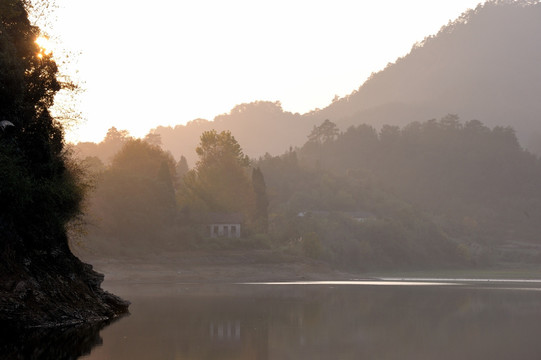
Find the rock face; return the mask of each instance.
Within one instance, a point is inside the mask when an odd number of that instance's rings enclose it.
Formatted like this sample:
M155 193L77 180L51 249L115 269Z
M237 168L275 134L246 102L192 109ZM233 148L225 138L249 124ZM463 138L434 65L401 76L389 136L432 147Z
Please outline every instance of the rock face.
M100 286L103 280L103 275L93 271L92 266L82 262L72 254L67 245L48 251L38 251L24 248L21 241L4 241L1 246L0 261L0 328L54 327L67 325L88 324L112 319L127 313L129 302L102 290ZM0 239L13 238L14 234L0 230Z

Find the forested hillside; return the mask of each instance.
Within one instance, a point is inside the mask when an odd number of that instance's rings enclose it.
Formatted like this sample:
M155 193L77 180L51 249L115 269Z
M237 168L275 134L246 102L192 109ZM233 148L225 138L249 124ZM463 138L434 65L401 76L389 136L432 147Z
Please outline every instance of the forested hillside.
M411 52L373 75L355 91L323 108L301 115L283 111L278 103L260 102L239 105L228 114L217 116L214 121L198 120L174 127L158 127L154 132L161 135L164 145L177 159L182 153L193 163L196 138L204 131L214 128L218 130L231 130L244 145L247 155L257 157L264 153L279 154L290 146L301 146L310 128L328 118L343 131L351 125L368 124L378 129L384 124L403 126L411 122L439 118L449 113L457 114L464 120L478 119L488 126L513 126L521 145L541 155L541 128L539 115L541 111L541 67L541 4L537 1L522 0L518 1L490 1L464 13L461 17L441 28L438 33L413 46Z
M366 123L378 128L384 124L403 126L411 122L438 118L448 113L458 114L465 120L477 119L489 126L511 126L516 130L521 144L541 153L541 127L539 115L541 111L541 69L538 65L541 60L541 4L537 1L490 1L464 13L461 17L445 26L435 36L431 36L413 47L410 53L369 78L358 90L323 109L306 115L321 121L328 118L337 123L344 130L350 125Z
M369 125L359 125L332 137L323 142L316 139L308 142L298 151L299 161L312 168L319 168L348 176L360 171L385 190L414 205L419 209L430 214L448 234L459 236L475 236L490 241L508 241L527 240L539 242L539 226L541 218L541 191L539 185L541 177L541 162L537 157L521 148L512 128L495 127L491 129L478 121L461 122L456 116L450 115L437 121L414 122L402 127L384 125L379 132ZM315 132L322 131L321 126L314 129Z
M238 105L227 114L216 116L213 121L199 119L173 127L158 127L150 133L160 135L165 149L171 152L177 160L183 154L191 165L197 160L194 150L201 132L212 129L232 131L244 146L246 153L253 158L268 152L274 155L280 154L291 146L301 146L310 128L326 119L333 121L343 131L351 125L368 124L378 129L384 124L402 126L414 121L423 121L441 117L449 113L460 115L465 120L478 120L489 126L513 126L522 145L541 155L540 97L541 92L541 2L523 0L518 1L490 1L464 13L461 17L441 28L438 33L413 46L411 52L370 77L367 81L349 95L334 101L324 109L318 109L303 115L291 113L283 110L279 102L262 101ZM91 155L92 145L87 143L78 145L83 156ZM187 119L178 119L181 123Z
M538 142L541 84L540 49L541 3L525 1L490 1L471 10L412 48L410 53L371 77L358 90L323 109L300 115L284 111L279 102L260 102L238 105L228 114L218 116L212 121L198 119L183 125L156 128L138 145L161 154L152 167L142 172L125 173L116 153L134 141L127 132L111 128L103 142L79 144L76 149L87 164L97 175L98 183L92 208L99 224L99 214L111 214L109 220L124 217L127 227L115 227L115 221L92 233L98 244L107 244L108 239L122 238L125 244L144 235L137 227L155 221L152 227L158 244L186 249L198 248L204 241L195 219L203 213L211 211L242 212L248 220L246 236L249 246L272 246L346 266L426 265L432 262L458 264L497 261L508 258L514 261L535 261L539 256L539 237L541 218L540 165L538 157L523 149L528 145L533 152L541 149ZM221 134L225 131L235 136L235 141L252 160L249 164L225 158L221 166L206 168L198 151L208 133ZM169 210L152 200L136 202L134 198L152 199L154 186L141 186L144 181L158 181L159 158L166 159L170 179L160 184L172 183L175 189L166 196L168 203L174 197L177 216L170 226L163 222ZM268 199L268 220L262 228L254 225L253 212ZM267 191L258 200L254 193L255 170L260 171L259 188ZM147 214L146 203L158 213ZM173 158L178 160L173 169Z
M404 268L487 265L505 261L532 263L540 257L541 192L538 185L541 178L541 160L520 147L512 127L488 127L476 120L463 122L453 114L440 119L411 123L403 127L384 125L380 131L369 125L353 126L343 133L329 119L313 128L302 148L292 148L277 157L269 154L250 161L230 132L209 131L204 133L196 150L200 159L190 171L183 161L175 165L171 156L156 146L140 140L128 140L108 167L87 158L97 176L97 189L91 198L90 218L94 225L85 241L87 246L105 255L121 255L168 251L209 250L208 246L237 249L254 248L269 248L281 253L317 259L340 268ZM242 240L220 239L212 242L205 228L206 215L216 213L240 213L244 216Z

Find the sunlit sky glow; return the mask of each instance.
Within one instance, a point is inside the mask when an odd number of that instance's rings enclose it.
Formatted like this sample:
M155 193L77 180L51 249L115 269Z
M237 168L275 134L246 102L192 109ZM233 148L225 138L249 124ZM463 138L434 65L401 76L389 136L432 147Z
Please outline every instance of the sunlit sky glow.
M47 55L51 54L53 50L52 48L52 44L50 43L48 38L44 36L40 36L35 40L36 44L40 47L40 52L38 53L38 57L42 58L44 56L42 55Z
M376 72L410 51L412 45L435 33L443 26L469 8L475 8L480 1L472 0L303 1L288 0L262 1L213 1L155 0L151 2L119 0L57 0L59 7L44 30L54 38L59 37L62 47L79 54L65 70L82 80L85 91L80 97L79 110L87 120L67 132L69 141L100 141L111 126L128 130L133 136L144 136L150 129L159 125L183 124L197 118L213 119L217 115L228 112L237 104L259 100L280 101L285 110L302 113L327 106L336 95L342 97L357 89L372 72Z

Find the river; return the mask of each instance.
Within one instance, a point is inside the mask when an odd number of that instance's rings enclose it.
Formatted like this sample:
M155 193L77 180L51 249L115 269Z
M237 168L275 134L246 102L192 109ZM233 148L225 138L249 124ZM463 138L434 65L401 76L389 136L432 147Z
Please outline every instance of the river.
M27 354L41 354L43 358L73 358L74 354L88 353L80 358L93 360L116 359L327 359L462 359L541 359L541 282L470 281L466 279L439 281L435 279L386 279L375 281L226 284L203 285L193 284L108 284L108 289L132 301L131 314L109 325L72 334L62 341L56 339L58 332L42 342L43 348L59 347L52 356L46 350L26 349ZM40 347L38 338L29 347Z

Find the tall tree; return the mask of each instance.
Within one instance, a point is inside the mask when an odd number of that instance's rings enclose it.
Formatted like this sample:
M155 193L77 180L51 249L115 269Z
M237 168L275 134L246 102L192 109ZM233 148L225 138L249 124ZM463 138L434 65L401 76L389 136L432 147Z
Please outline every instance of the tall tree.
M128 141L114 157L110 166L102 175L91 203L92 214L101 219L101 235L114 237L121 243L128 246L137 241L147 244L155 239L162 229L172 224L176 214L176 206L173 175L175 163L171 155L165 152L158 147L139 139Z
M181 179L188 173L189 169L189 168L186 157L183 155L181 155L180 159L177 163L176 168L176 174L179 179Z
M3 131L0 137L0 171L3 183L0 189L0 219L10 227L13 226L24 240L38 247L48 248L60 246L67 250L66 224L79 213L83 192L73 167L69 163L64 150L63 130L61 124L53 118L49 110L53 104L55 95L63 85L57 78L58 70L51 53L43 51L35 41L41 34L38 28L30 24L24 2L15 0L2 0L0 6L0 121L8 121L13 125L10 129L9 134Z
M152 145L161 146L162 144L161 135L157 133L151 132L152 133L148 133L144 138L145 141Z
M111 127L107 132L106 136L102 142L98 144L98 153L95 155L100 157L105 163L109 163L115 155L123 146L127 142L132 139L127 130L119 130L115 127Z
M254 211L253 218L254 227L258 230L266 233L268 230L268 209L269 203L266 190L266 186L263 174L258 166L252 170L252 185L255 197L255 207Z
M339 130L335 123L331 122L330 120L326 119L322 124L318 126L314 126L313 130L311 132L308 136L308 139L310 142L321 143L319 144L334 140L339 134Z
M203 132L200 138L200 144L196 149L199 159L196 165L198 169L204 169L205 167L212 166L218 162L229 159L235 162L239 165L245 167L249 166L249 158L244 154L240 145L231 133L230 131L223 131L219 133L215 130Z
M247 171L250 163L248 158L243 152L241 147L229 131L218 133L214 130L204 132L201 136L200 144L196 149L199 158L194 169L188 172L184 179L184 185L181 192L181 202L194 209L202 211L235 212L242 212L248 215L253 197Z
M315 126L311 132L308 136L308 141L304 146L310 149L314 149L317 156L315 159L315 167L319 169L325 166L323 165L324 156L322 147L331 143L338 135L339 131L335 123L331 122L330 120L326 119L320 126Z

